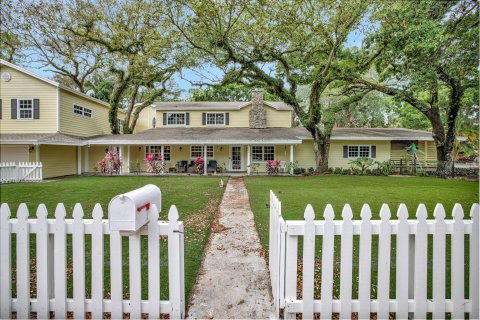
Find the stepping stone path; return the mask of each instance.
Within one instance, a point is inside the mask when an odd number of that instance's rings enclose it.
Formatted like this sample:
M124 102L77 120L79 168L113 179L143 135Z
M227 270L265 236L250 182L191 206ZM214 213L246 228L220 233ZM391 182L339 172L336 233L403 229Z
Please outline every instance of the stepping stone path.
M242 177L230 177L221 203L219 221L214 227L202 266L193 293L187 316L191 319L227 319L237 318L264 319L274 317L274 309L270 289L270 281L266 261L262 253L262 247L255 227L253 215L250 207L248 194Z

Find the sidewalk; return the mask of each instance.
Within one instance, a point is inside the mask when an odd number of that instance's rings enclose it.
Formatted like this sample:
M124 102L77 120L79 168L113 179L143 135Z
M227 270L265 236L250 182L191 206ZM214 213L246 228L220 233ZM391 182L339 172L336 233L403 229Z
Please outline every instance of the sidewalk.
M187 316L191 319L247 318L262 319L269 318L274 315L269 276L265 258L261 256L262 249L255 226L246 188L241 177L231 177L227 185L220 208L220 215L218 224L211 236L209 245L194 290Z

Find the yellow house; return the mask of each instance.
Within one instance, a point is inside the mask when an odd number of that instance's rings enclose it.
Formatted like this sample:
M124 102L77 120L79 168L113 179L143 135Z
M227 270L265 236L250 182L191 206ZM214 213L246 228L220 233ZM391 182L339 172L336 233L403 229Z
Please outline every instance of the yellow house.
M110 130L108 120L109 104L64 86L52 80L42 77L27 70L4 60L0 60L0 162L43 162L43 177L51 177L76 174L90 171L89 151L85 143L87 137L109 134ZM120 119L125 116L121 112Z
M129 135L111 135L108 120L109 104L76 91L10 63L0 60L0 162L43 162L43 174L45 178L67 175L90 173L98 170L98 161L104 157L107 150L115 149L122 159L121 173L145 171L144 158L151 153L164 158L166 172L192 172L195 168L193 163L197 157L202 157L207 165L202 173L221 171L248 173L266 171L266 162L270 160L280 160L281 171L293 173L291 163L303 168L316 167L312 137L306 129L292 127L292 107L282 102L263 101L263 91L252 91L252 101L242 102L156 102L141 112L135 132ZM334 128L330 139L329 168L349 168L351 160L360 157L369 157L379 161L398 160L405 156L405 147L412 142L416 143L420 161L436 160L436 151L431 132L402 129L353 128ZM124 112L119 112L119 122L123 122Z
M329 164L329 168L351 168L350 161L362 157L372 158L377 161L381 162L390 160L397 161L409 156L405 149L413 142L417 147L417 158L419 162L433 161L437 161L437 152L433 137L432 132L399 128L334 128L330 137Z

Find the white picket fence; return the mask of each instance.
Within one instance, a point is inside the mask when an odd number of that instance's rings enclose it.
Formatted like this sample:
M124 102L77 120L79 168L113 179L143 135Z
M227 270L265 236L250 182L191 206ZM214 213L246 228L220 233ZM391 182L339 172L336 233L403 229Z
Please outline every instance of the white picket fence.
M73 312L73 318L86 318L86 313L91 313L92 318L99 319L104 318L104 312L111 313L111 319L122 319L125 312L132 318L139 319L144 314L148 314L149 318L159 318L161 314L169 314L171 319L184 318L185 311L184 288L183 223L178 221L179 215L175 206L171 207L168 216L169 222L158 221L158 210L154 204L148 211L149 223L141 229L138 234L129 237L129 300L124 299L122 275L122 237L118 231L110 231L107 220L103 220L103 210L99 204L95 205L92 215L93 219L83 219L84 212L80 204L75 205L73 212L73 219L65 219L66 213L64 205L59 203L55 211L55 219L47 219L47 209L42 203L38 208L36 214L37 219L28 219L29 212L25 203L19 206L16 219L10 218L10 210L8 204L2 204L0 210L0 318L12 318L12 312L16 312L16 318L21 319L30 318L30 312L36 312L37 318L49 318L52 310L58 320L67 318L67 312ZM160 236L166 236L168 240L168 300L160 300L160 266L166 264L160 261ZM67 296L67 235L72 235L73 279L73 296ZM110 265L110 279L111 285L109 297L104 296L104 244L107 236L109 241ZM30 244L32 240L36 242L36 288L31 285L31 273ZM91 297L86 299L86 290L85 263L86 255L91 256ZM141 274L148 272L148 300L142 300L141 295L142 289ZM142 261L141 252L141 238L146 235L148 245L148 261ZM12 235L15 235L16 269L12 270L13 263L11 256ZM16 297L12 297L12 273L16 273ZM91 252L86 252L85 235L91 235ZM31 298L31 290L36 290L36 298Z
M427 208L421 203L416 212L416 220L409 220L406 205L400 205L397 212L397 220L391 220L390 208L384 204L380 212L381 220L371 220L372 213L368 205L364 205L361 211L362 220L352 220L352 211L348 203L342 210L342 221L334 219L334 209L328 204L323 215L324 220L316 220L312 205L307 205L304 216L305 220L295 221L283 220L280 200L271 191L270 196L270 225L269 258L272 290L277 313L283 308L285 319L295 319L295 313L303 313L303 319L312 319L315 312L323 319L330 319L333 313L338 313L341 318L351 318L352 313L358 313L358 319L369 319L371 313L377 313L378 319L389 319L389 313L396 313L396 319L424 318L431 312L433 317L443 319L448 311L453 319L464 318L464 313L469 313L470 319L479 319L479 204L474 204L470 211L470 219L465 221L462 207L458 203L453 207L453 220L445 220L445 210L439 203L434 210L434 220L427 220ZM320 300L314 300L315 252L316 236L322 236ZM372 236L378 236L378 275L376 299L371 299ZM352 299L353 235L359 235L358 288L358 299ZM340 251L340 296L333 298L335 236L341 236ZM396 298L390 299L390 268L392 235L396 235L396 253L395 262L396 278ZM301 300L297 296L297 261L299 237L303 237L303 263ZM450 299L446 299L446 271L447 234L451 241L450 267L451 273L451 286ZM433 250L432 297L427 297L427 275L428 250ZM468 236L469 242L469 262L468 269L469 289L468 300L464 295L466 281L465 268L465 240ZM433 235L433 248L428 245L428 235Z
M14 162L0 162L0 182L5 183L25 181L42 181L42 169L43 167L41 162L19 162L18 164Z

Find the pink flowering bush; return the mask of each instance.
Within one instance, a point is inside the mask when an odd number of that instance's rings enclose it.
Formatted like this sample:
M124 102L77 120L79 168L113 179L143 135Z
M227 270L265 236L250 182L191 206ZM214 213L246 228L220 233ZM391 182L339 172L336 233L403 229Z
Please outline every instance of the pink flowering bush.
M266 170L269 175L276 174L278 174L280 167L281 164L279 160L268 160L266 163Z
M148 172L156 174L163 173L165 165L163 160L164 160L162 155L148 154L144 160L147 172Z
M195 163L196 172L198 173L202 173L203 171L204 162L203 158L199 156L200 157L197 157L194 163Z
M97 162L100 168L100 172L106 174L116 174L120 173L120 170L122 163L121 159L117 153L111 150L109 150L106 154L104 158Z

